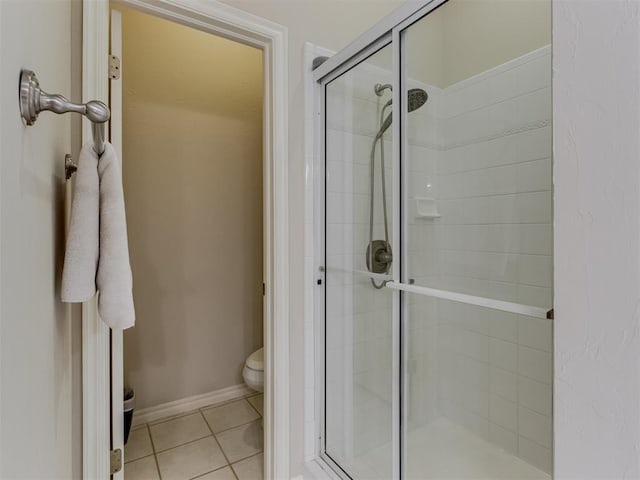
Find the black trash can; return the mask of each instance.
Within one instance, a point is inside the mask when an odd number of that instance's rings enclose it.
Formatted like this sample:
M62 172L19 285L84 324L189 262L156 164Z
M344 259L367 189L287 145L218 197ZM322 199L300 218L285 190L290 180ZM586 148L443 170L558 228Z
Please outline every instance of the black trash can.
M124 442L126 446L126 442L127 443L132 423L133 414L135 406L135 397L134 390L127 386L124 390Z

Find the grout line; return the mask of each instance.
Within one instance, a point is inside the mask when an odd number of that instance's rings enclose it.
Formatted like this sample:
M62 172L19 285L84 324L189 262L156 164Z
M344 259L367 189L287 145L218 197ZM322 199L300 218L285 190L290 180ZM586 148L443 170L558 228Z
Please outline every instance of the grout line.
M151 434L149 424L147 424L149 423L145 424L150 440L154 457L154 459L158 475L159 480L162 480L162 476L160 470L155 447L153 440L153 438Z
M193 443L197 441L205 439L211 436L212 435L208 434L207 435L181 443L172 447L157 451L157 454L166 452L173 449Z
M206 424L210 431L224 458L227 463L227 466L231 467L231 464L225 452L217 438L211 427L208 423L206 419L206 418L202 412L200 412L201 415L205 421ZM234 468L231 468L232 472L236 478L238 478L233 469Z
M253 409L254 410L257 412L260 418L263 418L263 416L259 410L247 399L253 397L249 397L245 399ZM257 396L259 395L254 395ZM263 401L264 403L264 400Z
M264 450L262 450L260 451L252 454L246 457L233 461L235 462L229 465L233 468L233 465L248 459L259 455L264 454Z
M248 425L259 422L262 418L260 415L259 418L237 425L233 427L227 428L227 429L212 433L215 435L225 433L238 428L247 426Z
M224 469L225 468L229 468L232 470L232 474L233 472L230 465L226 465L213 470L209 471L190 478L190 480L195 480L211 473L217 472Z
M466 174L464 173L478 172L496 168L508 167L520 165L527 163L533 162L537 162L545 160L552 160L552 156L548 155L543 155L545 156L530 158L526 160L515 161L508 163L495 164L491 164L486 166L478 167L472 167L467 169L457 170L452 170L448 172L438 172L438 177L448 177L452 176ZM411 170L412 173L418 171L414 170ZM423 173L428 175L428 171Z
M239 477L235 470L235 467L234 469L233 464L230 464L229 467L231 470L235 478L239 480Z
M127 461L125 456L125 458L124 465L140 460L147 458L151 456L155 456L155 455L152 451L152 453L133 459Z

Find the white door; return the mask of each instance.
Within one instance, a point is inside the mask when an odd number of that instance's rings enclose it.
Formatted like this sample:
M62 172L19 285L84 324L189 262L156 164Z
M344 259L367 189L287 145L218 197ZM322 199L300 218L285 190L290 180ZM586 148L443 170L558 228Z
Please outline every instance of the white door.
M111 329L111 447L112 451L122 450L122 462L124 462L124 439L123 388L123 331L118 329ZM122 84L120 79L115 79L110 73L110 99L109 104L111 112L110 131L110 139L119 159L123 162L122 151ZM111 15L111 28L110 51L111 55L122 59L121 15L120 11L112 10ZM124 476L124 469L121 463L121 469L111 477L115 480L122 480Z

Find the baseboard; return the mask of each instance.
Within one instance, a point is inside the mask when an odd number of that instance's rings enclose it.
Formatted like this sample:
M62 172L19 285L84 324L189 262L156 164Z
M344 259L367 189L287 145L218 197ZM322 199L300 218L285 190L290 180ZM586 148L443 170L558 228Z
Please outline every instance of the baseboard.
M134 410L134 414L132 424L134 426L159 420L172 416L190 412L200 408L234 399L252 393L258 393L243 384L240 384L211 392L194 396L139 410Z

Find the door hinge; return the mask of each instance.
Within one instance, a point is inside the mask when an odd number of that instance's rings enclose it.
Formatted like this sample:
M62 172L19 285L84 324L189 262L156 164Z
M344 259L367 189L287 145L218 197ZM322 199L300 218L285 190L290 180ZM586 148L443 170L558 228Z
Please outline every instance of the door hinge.
M264 282L262 285L262 293L264 297L266 294L266 286Z
M109 79L116 80L120 79L120 69L121 65L120 60L117 56L113 55L109 55Z
M70 154L65 154L65 174L66 180L70 180L72 176L77 170L77 163L73 161L72 155Z
M118 472L122 469L122 449L117 449L110 452L110 474L112 475Z

